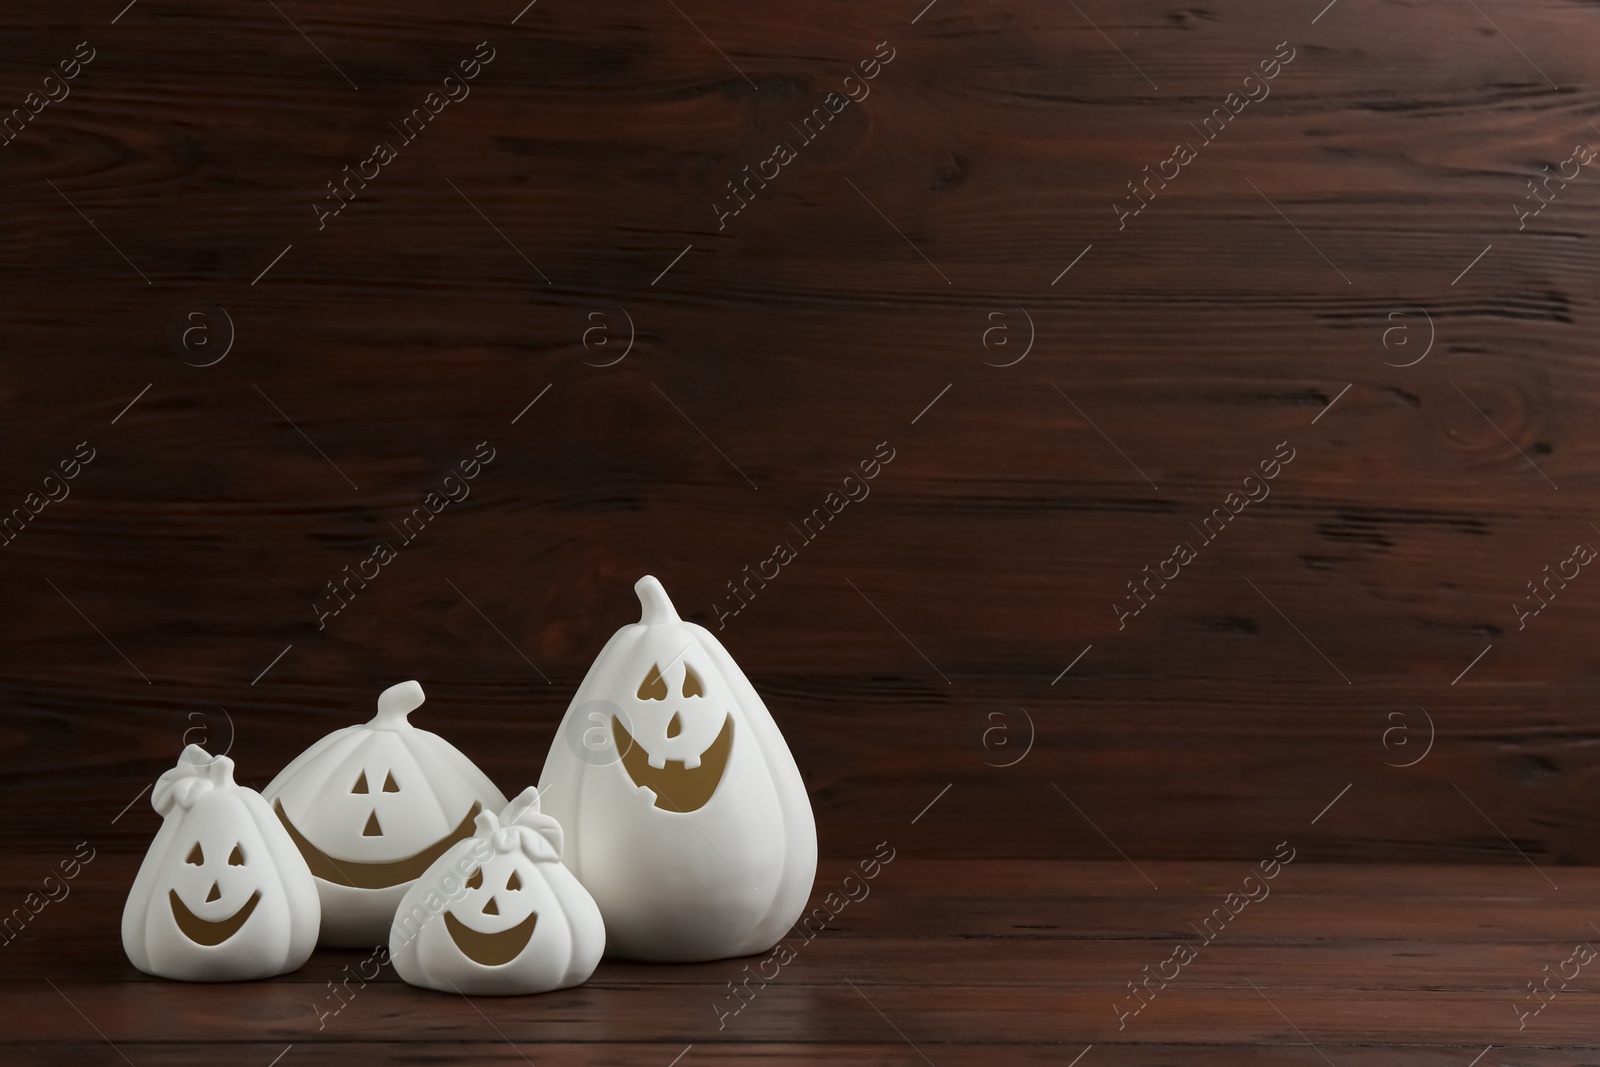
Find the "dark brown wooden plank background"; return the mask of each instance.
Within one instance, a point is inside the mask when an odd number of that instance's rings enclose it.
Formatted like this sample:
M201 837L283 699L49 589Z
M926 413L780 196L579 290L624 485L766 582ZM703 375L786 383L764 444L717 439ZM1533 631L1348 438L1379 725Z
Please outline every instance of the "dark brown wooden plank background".
M367 717L381 687L416 676L430 697L415 719L456 741L509 792L534 781L567 699L608 634L637 615L630 584L658 574L686 616L711 625L727 582L789 540L800 554L721 634L779 718L813 794L823 855L850 861L893 833L909 857L1257 859L1291 832L1317 860L1524 863L1596 862L1598 579L1583 575L1519 632L1512 599L1596 530L1595 247L1600 197L1588 168L1520 233L1526 182L1593 139L1595 8L1569 0L1522 3L1134 3L894 4L536 3L189 3L9 4L0 16L0 107L13 108L85 39L96 58L0 155L1 508L17 506L83 440L98 458L0 554L5 611L0 831L11 848L141 852L156 822L144 799L119 814L197 731L258 786L322 732ZM1297 454L1271 487L1120 633L1111 603L1284 440ZM498 457L324 632L310 604L485 439ZM895 54L871 87L721 232L711 203L883 41ZM483 40L496 54L470 87L321 231L310 205ZM1125 230L1111 205L1286 40L1296 58ZM885 440L896 458L812 545L791 528ZM637 337L619 364L580 342L589 311L622 307ZM226 308L235 343L213 367L229 327L213 314L209 348L173 348L169 324L202 305ZM1335 819L1307 822L1347 786Z
M0 915L85 841L97 858L0 951L0 1063L734 1063L1546 1065L1594 1062L1593 984L1578 983L1523 1029L1512 1007L1593 923L1600 775L1600 579L1583 572L1521 629L1512 603L1583 540L1600 544L1595 285L1600 192L1589 165L1520 231L1530 181L1600 138L1595 5L1577 0L1233 0L1205 6L1100 0L718 3L713 0L403 4L359 0L28 0L0 9L0 119L87 41L94 60L0 152L0 516L87 441L96 458L0 552ZM715 605L781 541L800 552L719 634L771 705L811 789L823 857L817 900L884 840L900 858L728 1028L715 1010L748 960L663 968L606 960L588 985L544 997L465 1001L403 986L388 970L326 1026L318 1008L359 953L327 951L275 982L193 987L139 976L116 949L117 914L157 820L145 791L188 739L228 752L255 787L325 731L367 718L382 687L415 676L430 696L414 720L454 740L510 793L535 780L569 696L610 633L638 616L631 583L654 572L687 616L717 628ZM1272 893L1125 1029L1115 1014L1125 989L1284 839L1299 853ZM485 440L497 458L322 631L311 605ZM1111 605L1285 441L1293 463L1122 630ZM812 543L792 529L883 442L895 458ZM410 144L391 130L482 43L494 59ZM1193 129L1283 43L1295 57L1208 146ZM791 129L865 58L894 57L810 146ZM783 139L800 154L721 230L712 204ZM322 229L311 207L382 139L400 152ZM1123 228L1113 207L1181 141L1198 154Z

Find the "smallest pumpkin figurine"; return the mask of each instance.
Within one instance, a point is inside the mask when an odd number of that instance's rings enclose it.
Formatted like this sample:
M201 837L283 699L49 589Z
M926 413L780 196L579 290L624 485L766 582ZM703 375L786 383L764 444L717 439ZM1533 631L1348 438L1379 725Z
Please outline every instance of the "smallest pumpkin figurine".
M197 744L185 747L176 766L160 775L152 791L152 805L164 820L138 871L124 909L121 928L125 953L138 970L161 977L194 981L265 979L298 969L307 960L317 940L321 912L316 886L306 862L259 792L234 784L232 759L211 756Z
M597 904L573 874L562 865L563 831L556 819L540 813L538 789L529 786L498 815L485 811L475 818L475 835L455 844L412 885L398 907L390 937L390 956L399 976L410 984L447 992L500 995L544 992L582 984L592 973L605 949L605 928Z

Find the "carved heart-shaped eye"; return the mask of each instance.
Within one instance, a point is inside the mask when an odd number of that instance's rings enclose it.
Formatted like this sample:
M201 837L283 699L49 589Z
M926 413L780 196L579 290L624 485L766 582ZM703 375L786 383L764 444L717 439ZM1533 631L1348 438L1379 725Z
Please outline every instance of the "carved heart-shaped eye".
M513 870L506 884L506 889L514 891L522 889L522 884L519 876L517 872Z
M194 865L202 865L204 862L203 852L200 844L197 842L193 847L187 856L185 862Z
M465 884L468 888L476 889L481 887L483 883L483 873L481 867L473 871L473 874L466 879Z
M668 688L658 665L653 664L637 691L638 698L642 700L665 700L668 696Z
M229 856L228 863L232 866L237 866L244 865L245 861L240 845L236 844Z
M682 691L684 698L704 696L704 687L700 678L692 668L686 665Z

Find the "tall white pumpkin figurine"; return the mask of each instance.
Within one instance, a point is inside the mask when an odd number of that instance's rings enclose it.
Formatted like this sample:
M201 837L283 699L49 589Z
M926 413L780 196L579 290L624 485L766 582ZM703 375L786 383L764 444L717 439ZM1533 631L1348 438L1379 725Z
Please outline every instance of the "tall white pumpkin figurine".
M139 970L156 976L193 981L224 981L268 978L300 968L317 941L320 907L311 871L259 793L233 783L233 760L211 756L197 744L184 748L176 767L161 774L152 791L152 804L164 820L138 871L123 912L122 935L126 955Z
M547 757L538 786L545 812L555 817L567 833L563 860L594 897L605 920L608 955L645 960L691 962L746 955L770 949L797 919L811 891L818 857L814 818L800 773L774 721L751 684L715 636L699 625L681 620L658 579L646 575L634 586L642 607L641 621L618 630L600 653L575 695Z
M556 820L540 812L539 792L530 786L499 814L484 811L476 819L476 835L454 845L414 883L400 903L390 935L390 957L400 978L413 985L462 994L529 994L570 987L588 979L601 958L606 940L604 923L592 897L560 861L564 834Z
M321 944L335 946L374 946L386 940L398 903L410 885L451 846L472 834L476 817L485 810L499 811L507 803L502 793L465 755L438 735L413 726L406 717L424 702L422 687L412 680L387 688L379 697L374 719L336 731L316 742L281 771L263 793L314 874L322 906Z

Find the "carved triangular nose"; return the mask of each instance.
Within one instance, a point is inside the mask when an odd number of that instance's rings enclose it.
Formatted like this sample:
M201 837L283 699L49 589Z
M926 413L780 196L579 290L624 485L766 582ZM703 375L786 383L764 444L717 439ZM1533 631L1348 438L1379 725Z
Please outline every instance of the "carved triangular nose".
M382 836L383 832L377 819L375 810L370 815L363 831L363 836Z
M680 714L675 712L668 724L665 733L668 739L674 738L680 734L682 729Z
M490 900L482 909L483 914L498 915L499 911L495 898L491 896Z
M220 899L220 890L217 882L214 881L210 891L206 899L207 903Z

